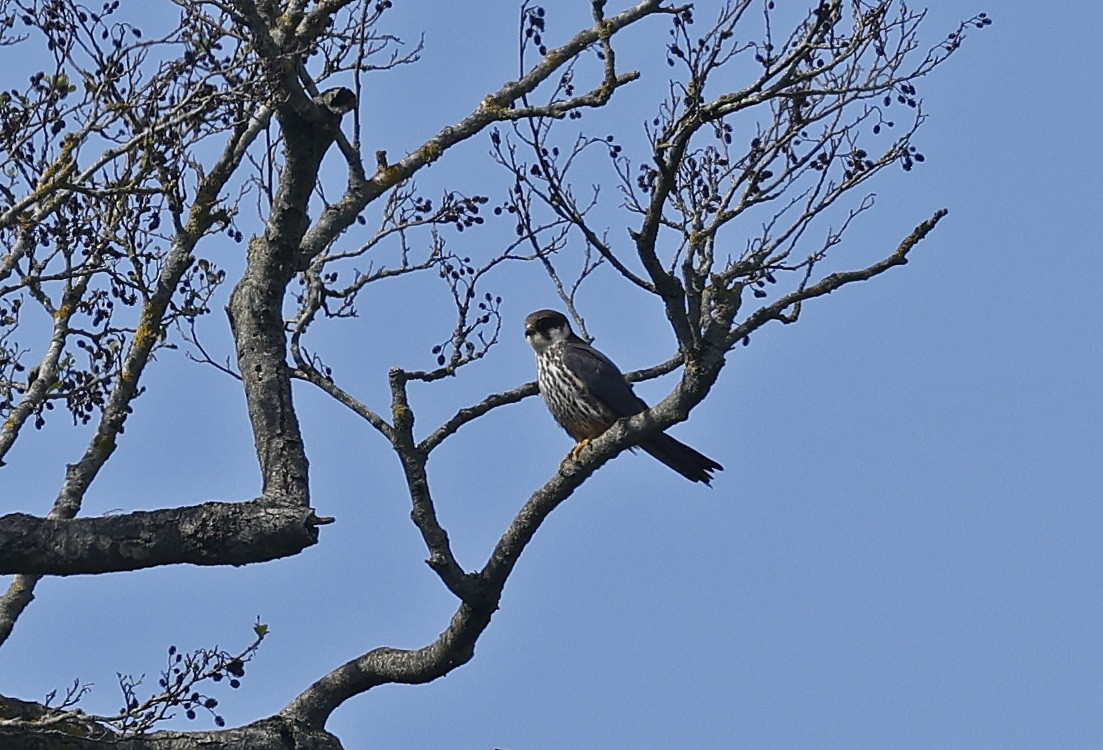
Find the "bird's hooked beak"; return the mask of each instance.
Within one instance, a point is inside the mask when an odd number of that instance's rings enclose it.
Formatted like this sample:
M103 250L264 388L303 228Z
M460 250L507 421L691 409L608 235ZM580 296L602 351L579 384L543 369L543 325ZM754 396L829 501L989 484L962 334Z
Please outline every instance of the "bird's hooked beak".
M541 337L535 326L530 325L526 325L524 333L526 341L535 351L539 352L542 347Z
M529 324L525 326L525 339L535 352L539 355L551 342L548 336L533 324Z

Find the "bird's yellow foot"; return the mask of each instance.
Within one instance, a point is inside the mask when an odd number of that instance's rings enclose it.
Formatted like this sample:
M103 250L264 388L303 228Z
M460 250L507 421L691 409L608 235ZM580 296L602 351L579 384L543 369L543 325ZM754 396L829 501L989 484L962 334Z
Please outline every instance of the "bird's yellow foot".
M579 442L561 462L560 467L561 470L565 470L569 463L579 463L581 453L590 443L590 438L585 438Z
M575 462L580 462L580 457L583 450L590 444L591 440L590 438L584 438L574 447L569 455L570 459Z
M579 442L561 462L560 465L560 470L565 471L569 463L579 463L580 461L581 452L590 444L591 440L590 438L585 438Z

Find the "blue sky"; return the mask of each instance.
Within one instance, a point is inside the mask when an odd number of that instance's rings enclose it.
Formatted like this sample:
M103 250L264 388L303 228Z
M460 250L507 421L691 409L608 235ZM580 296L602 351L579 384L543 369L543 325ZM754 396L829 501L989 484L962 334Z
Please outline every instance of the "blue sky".
M715 392L675 434L727 467L710 489L688 483L642 454L621 456L603 469L550 518L520 563L472 662L429 686L386 686L347 702L329 723L347 747L565 748L1084 747L1103 745L1103 439L1103 358L1099 218L1101 207L1097 35L1103 12L1093 3L937 4L925 25L932 45L962 17L987 10L995 21L919 87L929 119L916 140L928 160L910 174L887 174L873 184L878 206L856 229L840 260L887 252L940 206L951 212L902 269L810 304L798 326L768 328L732 356ZM398 464L378 435L317 392L296 391L308 445L315 507L338 522L322 530L321 544L292 559L224 571L187 567L46 581L0 654L0 692L33 700L78 678L95 684L89 710L117 709L116 671L154 676L169 645L239 647L258 614L272 629L239 692L218 695L231 726L274 713L322 673L375 646L421 647L443 629L456 604L423 563L425 552L410 520ZM88 496L87 514L253 497L260 484L238 383L167 351L158 358L116 456ZM465 2L432 8L399 2L390 14L398 35L427 34L423 63L379 79L363 112L371 146L398 155L466 112L514 71L515 10ZM463 565L478 567L520 504L552 474L570 444L537 400L527 400L471 427L430 463L439 510ZM361 319L325 328L323 343L340 382L382 408L388 365L431 366L429 350L447 326L439 296L408 312L412 286L394 285L363 305ZM502 344L455 382L413 392L425 426L466 403L533 378L534 364L519 329L525 313L557 303L550 285L531 272L509 271L497 282L507 326ZM615 285L607 274L580 297L595 343L627 370L669 357L672 339L656 303ZM23 440L0 475L4 511L45 512L86 435L59 420ZM494 194L506 183L485 157L484 136L433 166L424 180ZM646 79L617 112L582 120L584 127L617 127L629 141L648 112ZM627 59L664 40L666 26L660 22L625 38ZM557 41L585 17L589 2L576 11L551 9L548 36ZM218 314L209 324L213 347L229 351L224 321ZM450 237L478 254L495 234ZM231 269L241 248L228 243L210 254ZM649 400L666 395L661 382L639 388Z

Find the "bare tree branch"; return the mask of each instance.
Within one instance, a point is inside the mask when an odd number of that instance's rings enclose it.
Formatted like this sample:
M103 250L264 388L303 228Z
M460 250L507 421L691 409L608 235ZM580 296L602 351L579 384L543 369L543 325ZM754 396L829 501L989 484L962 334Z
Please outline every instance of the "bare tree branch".
M93 574L183 563L202 565L242 565L294 555L317 542L317 527L333 520L315 516L312 510L274 504L270 497L241 503L205 503L201 505L70 520L37 517L19 513L0 516L0 574L53 575Z
M348 698L387 683L416 684L437 679L473 658L475 643L496 611L506 581L543 521L601 466L640 440L682 421L707 396L724 364L723 350L714 349L697 360L698 367L684 371L678 386L660 404L632 418L622 420L589 444L580 463L566 466L529 498L500 538L485 566L477 574L463 574L448 549L446 532L437 525L422 474L407 475L416 496L414 518L435 557L428 562L462 601L446 630L433 643L416 650L377 648L347 663L320 679L285 708L282 715L312 727L323 727L330 713ZM907 256L947 212L940 211L918 226L886 259L858 271L833 274L821 282L758 311L734 329L741 339L772 320L782 320L785 311L805 300L825 295L853 282L868 280L908 261ZM414 454L414 445L407 443L395 446L406 461ZM532 384L511 391L508 397L520 400ZM403 395L398 398L396 411L402 415L409 407Z
M42 43L44 67L23 89L0 92L0 244L0 465L30 423L41 430L55 404L93 431L45 517L13 512L0 518L0 573L16 574L0 602L0 646L10 637L41 576L129 571L167 564L238 565L294 555L318 541L318 526L331 522L313 511L306 443L294 401L293 380L318 388L383 436L403 467L411 518L425 546L428 565L459 603L439 637L419 649L374 648L323 674L277 715L241 728L206 732L153 732L174 706L215 706L189 687L241 663L215 648L215 666L168 651L190 671L166 672L158 695L142 700L134 692L141 679L119 676L126 704L117 716L91 716L77 708L86 691L78 680L57 705L0 698L0 743L6 748L340 748L324 726L337 706L382 684L429 682L468 662L500 603L506 583L544 521L604 464L649 436L687 419L706 399L734 351L767 323L796 323L806 302L900 266L947 213L939 209L882 259L842 271L835 251L875 204L868 184L892 165L908 171L925 160L915 141L926 116L916 86L959 48L966 29L991 23L982 13L927 50L919 40L924 14L895 0L825 0L785 29L768 2L757 21L750 0L731 0L701 32L692 7L645 0L609 17L604 0L592 0L590 19L557 47L548 47L545 8L521 4L517 72L464 116L397 160L362 144L360 93L366 76L417 62L424 43L406 45L381 27L390 1L212 0L176 4L180 18L150 40L110 2L95 13L71 0L17 2L27 35L13 33L17 17L0 6L0 46ZM523 502L477 571L461 566L431 490L430 455L465 426L538 393L533 382L446 407L443 421L415 434L417 399L449 380L468 376L495 351L506 322L493 284L515 264L527 264L555 290L587 339L584 294L599 277L651 297L670 323L672 356L627 376L631 382L680 373L663 401L594 438ZM256 498L78 519L85 495L115 452L153 357L174 347L173 330L194 348L189 354L240 379L264 486ZM437 365L366 363L386 376L391 402L378 410L328 366L320 327L346 324L380 284L425 278L436 285L446 312L427 345ZM658 56L669 64L640 144L581 128L583 113L621 101L615 92L648 74L619 69L621 32L650 18L671 24ZM500 194L459 184L428 196L411 178L485 130L504 181ZM225 303L238 367L218 363L198 336L197 319ZM205 240L219 233L245 248L245 267L226 296L226 272L202 254ZM323 187L323 165L331 150L347 172L334 201ZM490 211L516 235L485 242ZM49 317L27 344L31 314ZM250 656L268 630L258 622ZM473 232L476 252L456 237Z

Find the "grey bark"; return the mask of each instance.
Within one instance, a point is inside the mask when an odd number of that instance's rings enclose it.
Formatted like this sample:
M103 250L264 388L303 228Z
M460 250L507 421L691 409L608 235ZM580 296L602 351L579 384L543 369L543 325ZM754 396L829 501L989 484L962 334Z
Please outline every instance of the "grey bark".
M166 564L187 563L199 565L242 565L294 555L317 542L317 527L330 519L316 517L309 508L295 507L262 498L243 503L208 502L200 505L129 513L122 515L68 519L41 518L18 512L0 517L0 574L72 575L143 569Z
M122 750L239 750L244 747L253 750L343 750L340 741L328 732L308 728L292 720L281 717L266 718L242 727L227 730L184 732L158 732L132 737L123 737L86 716L76 713L61 712L33 703L0 696L0 746L6 750L101 750L106 747ZM40 722L38 727L25 722Z

